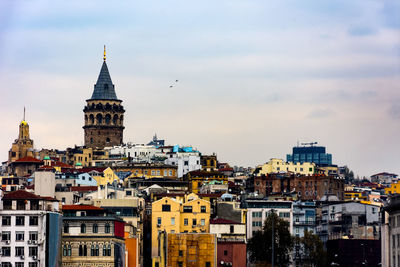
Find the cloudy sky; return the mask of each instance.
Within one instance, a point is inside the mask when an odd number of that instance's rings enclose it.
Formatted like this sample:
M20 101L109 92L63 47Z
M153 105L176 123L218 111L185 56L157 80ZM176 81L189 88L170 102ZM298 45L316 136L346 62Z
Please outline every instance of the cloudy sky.
M36 148L63 148L83 143L83 109L86 99L90 98L102 63L103 44L107 44L107 63L118 95L126 108L124 142L147 143L155 132L169 144L192 145L204 153L217 153L219 160L233 165L254 166L267 161L272 157L285 158L295 143L316 141L332 153L335 164L348 166L361 176L367 176L380 171L400 172L400 2L396 0L355 0L255 1L249 0L207 1L23 1L0 1L0 109L1 119L0 144L0 161L7 161L7 153L18 134L18 124L22 119L24 105L27 110L26 116ZM176 79L180 80L172 89L168 86Z

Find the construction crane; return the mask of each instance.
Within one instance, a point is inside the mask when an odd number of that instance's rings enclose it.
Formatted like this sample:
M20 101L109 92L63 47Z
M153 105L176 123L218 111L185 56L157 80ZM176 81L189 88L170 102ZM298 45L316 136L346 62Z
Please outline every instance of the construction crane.
M319 142L311 142L307 143L301 143L301 145L306 146L308 145L312 147L318 143Z

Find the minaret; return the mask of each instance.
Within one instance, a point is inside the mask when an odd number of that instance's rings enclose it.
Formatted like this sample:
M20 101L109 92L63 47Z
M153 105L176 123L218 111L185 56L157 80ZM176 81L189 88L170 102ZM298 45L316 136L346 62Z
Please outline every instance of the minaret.
M123 125L123 115L125 111L121 103L123 102L117 98L115 91L115 87L111 79L106 62L106 50L104 45L103 63L97 81L94 86L94 90L90 99L86 100L87 104L84 108L84 142L86 147L97 148L104 149L102 148L123 144L123 131L125 127Z

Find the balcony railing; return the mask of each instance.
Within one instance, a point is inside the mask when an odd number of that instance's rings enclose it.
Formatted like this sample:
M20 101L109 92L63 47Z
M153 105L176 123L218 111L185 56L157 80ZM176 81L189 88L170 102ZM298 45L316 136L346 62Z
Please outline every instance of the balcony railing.
M314 221L294 221L294 225L314 225L317 223Z

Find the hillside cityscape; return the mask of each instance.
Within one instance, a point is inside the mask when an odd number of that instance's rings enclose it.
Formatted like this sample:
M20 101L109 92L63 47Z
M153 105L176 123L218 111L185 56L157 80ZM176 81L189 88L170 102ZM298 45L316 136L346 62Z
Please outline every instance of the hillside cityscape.
M400 266L400 184L398 174L383 170L379 173L372 173L367 177L358 177L348 166L335 164L335 155L329 153L330 149L316 140L306 140L293 147L287 143L287 154L268 159L261 159L252 166L234 166L218 159L218 152L206 154L191 145L170 143L155 133L146 144L126 142L124 117L130 110L118 96L108 67L105 49L99 74L90 98L86 100L81 119L83 128L83 145L72 145L62 150L51 148L37 149L31 136L35 129L25 117L9 127L15 128L15 141L11 143L8 158L1 166L0 216L1 220L1 267L109 266L124 267L147 266L200 266L206 267L245 266Z

